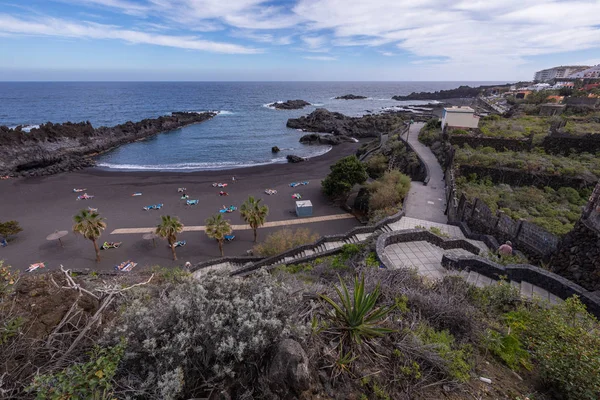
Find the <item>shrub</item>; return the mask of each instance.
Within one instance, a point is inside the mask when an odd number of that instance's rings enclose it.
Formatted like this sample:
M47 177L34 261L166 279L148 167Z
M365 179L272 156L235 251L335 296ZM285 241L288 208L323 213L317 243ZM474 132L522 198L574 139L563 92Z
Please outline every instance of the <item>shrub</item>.
M329 175L322 181L322 188L325 195L332 199L345 201L354 185L364 183L368 177L364 165L360 162L356 156L352 155L341 159L330 167L331 171Z
M523 347L522 343L516 335L509 333L505 335L492 330L487 330L484 339L484 343L485 347L512 369L517 370L522 367L531 370L532 366L530 362L530 357L528 352Z
M454 336L450 334L447 330L437 331L426 324L422 322L419 326L416 333L419 338L424 344L433 346L435 350L447 363L448 372L450 376L460 382L464 382L468 381L471 368L470 358L472 353L472 348L468 345L456 345Z
M133 389L142 397L167 399L201 397L203 384L215 385L227 378L242 386L256 383L255 368L262 369L268 347L291 334L289 319L295 301L287 287L278 282L264 270L251 278L240 279L212 274L205 275L201 281L189 280L174 286L167 292L151 299L133 299L121 317L107 334L105 341L113 342L115 337L124 336L128 341L127 351L117 380L119 385ZM241 398L245 391L231 396ZM300 330L301 324L295 324Z
M380 178L388 168L388 160L386 156L382 154L378 154L369 158L364 164L367 172L369 176L375 179Z
M410 190L411 181L409 177L396 170L394 170L385 172L383 176L378 180L369 185L369 189L371 193L369 200L369 208L371 212L388 208L393 208L398 207Z
M22 231L22 229L17 221L11 220L12 221L1 222L0 220L0 237L2 237L7 238L7 237L15 235Z
M36 394L38 399L51 399L55 400L68 399L112 399L113 378L124 353L126 343L122 341L113 347L103 348L96 345L89 355L90 360L85 363L71 365L62 371L53 374L36 376L32 384L27 390Z
M266 237L265 241L255 246L254 249L255 254L259 254L266 257L272 256L301 245L309 244L314 242L319 238L318 234L312 232L306 228L299 228L294 231L288 228L283 229L272 233Z
M600 391L600 338L598 334L600 327L597 320L587 312L585 307L575 295L574 297L567 299L564 303L550 307L534 306L528 309L524 307L518 310L506 314L505 319L508 325L526 346L531 353L542 378L553 390L559 392L565 399L597 399Z

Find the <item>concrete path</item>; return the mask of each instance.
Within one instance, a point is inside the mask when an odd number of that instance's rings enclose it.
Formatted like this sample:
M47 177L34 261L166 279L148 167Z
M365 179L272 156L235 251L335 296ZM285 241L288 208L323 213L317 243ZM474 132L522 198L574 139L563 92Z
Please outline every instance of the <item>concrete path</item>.
M313 217L279 221L267 222L261 227L264 228L302 224L306 224L327 221L355 218L353 214L336 214L327 216ZM146 228L122 228L113 230L110 234L141 234L154 232L157 227L148 227ZM206 226L185 226L183 230L184 232L199 231L204 231ZM249 225L245 224L240 225L232 225L232 230L247 230L251 229Z
M429 169L429 183L426 185L421 182L412 181L411 189L404 203L404 208L407 216L438 223L447 223L447 217L444 213L446 207L445 202L444 174L435 156L428 147L418 141L418 134L425 123L415 123L410 126L408 134L404 136L404 140L408 136L408 141Z

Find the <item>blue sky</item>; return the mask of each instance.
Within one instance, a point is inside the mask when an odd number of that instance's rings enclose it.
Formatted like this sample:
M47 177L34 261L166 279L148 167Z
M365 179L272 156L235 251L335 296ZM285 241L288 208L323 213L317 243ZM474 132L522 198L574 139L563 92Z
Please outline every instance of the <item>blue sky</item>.
M600 0L280 0L276 1L254 0L0 0L0 81L23 80L368 80L433 80L510 81L531 79L535 70L563 64L600 64Z

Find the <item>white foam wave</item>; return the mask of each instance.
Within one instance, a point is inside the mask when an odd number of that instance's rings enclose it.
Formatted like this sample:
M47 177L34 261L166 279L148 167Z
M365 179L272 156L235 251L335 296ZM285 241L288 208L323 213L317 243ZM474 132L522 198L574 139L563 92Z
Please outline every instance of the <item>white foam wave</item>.
M216 114L221 115L230 115L234 114L234 112L226 110L221 110L216 112L218 113Z
M280 104L285 102L283 101L279 100L274 102L263 104L262 106L266 108L273 109L274 109L273 104Z
M313 106L319 107L324 106L324 103L311 103L312 107Z
M107 162L98 163L97 167L119 170L142 171L185 171L190 172L195 171L218 170L224 170L236 168L242 168L288 162L285 157L273 158L267 161L253 162L241 163L243 162L218 162L212 163L208 162L192 163L184 163L162 164L153 165L145 164L118 164ZM303 157L316 157L325 154L331 150L333 146L326 146Z
M33 129L39 129L40 127L40 125L34 124L30 124L32 125L26 124L28 125L21 125L21 130L24 132L29 132ZM10 129L14 129L18 127L16 126L12 126L8 128Z

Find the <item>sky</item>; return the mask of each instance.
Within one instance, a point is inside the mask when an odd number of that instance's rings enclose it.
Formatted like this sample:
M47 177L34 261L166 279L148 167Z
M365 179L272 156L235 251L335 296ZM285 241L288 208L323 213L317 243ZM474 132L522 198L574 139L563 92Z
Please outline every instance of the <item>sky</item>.
M496 81L532 80L534 71L559 65L600 65L600 0L229 0L0 0L0 81L156 81Z

